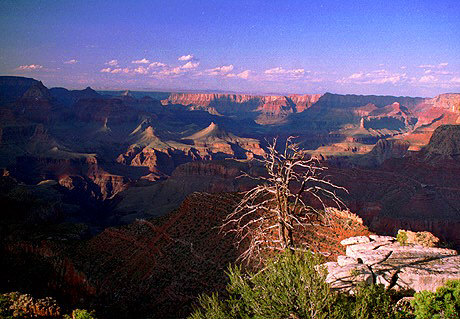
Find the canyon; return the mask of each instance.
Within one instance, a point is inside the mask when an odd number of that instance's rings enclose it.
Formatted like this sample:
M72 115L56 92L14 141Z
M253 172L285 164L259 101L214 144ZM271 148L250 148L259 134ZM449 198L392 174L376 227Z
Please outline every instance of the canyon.
M449 93L430 98L362 95L322 94L254 95L247 94L159 92L72 90L45 87L42 82L29 78L1 76L0 81L0 202L3 208L0 218L1 267L7 270L0 276L9 288L39 293L40 288L72 304L96 308L106 316L150 313L160 316L185 316L199 293L224 289L226 265L235 261L242 248L234 247L232 236L223 236L217 228L226 214L238 204L242 192L256 185L257 181L246 176L264 176L265 168L261 162L272 139L294 136L307 155L318 159L326 168L323 176L348 190L339 194L350 211L334 211L331 226L317 225L304 231L305 240L314 251L325 253L331 261L346 252L339 241L351 236L368 236L371 232L394 237L399 229L431 232L453 248L460 248L460 207L457 199L460 193L460 94Z

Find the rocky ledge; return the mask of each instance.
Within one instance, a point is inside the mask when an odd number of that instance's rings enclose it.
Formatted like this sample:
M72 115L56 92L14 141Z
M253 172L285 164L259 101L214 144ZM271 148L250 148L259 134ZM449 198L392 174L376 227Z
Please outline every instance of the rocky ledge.
M324 264L328 271L327 280L333 288L345 291L351 291L360 282L382 284L389 289L404 290L408 289L416 291L428 290L435 291L437 287L441 286L449 279L460 279L460 256L457 251L451 249L430 247L411 244L402 246L394 237L388 236L371 235L346 238L340 243L346 247L346 256L339 256L336 262L329 262Z

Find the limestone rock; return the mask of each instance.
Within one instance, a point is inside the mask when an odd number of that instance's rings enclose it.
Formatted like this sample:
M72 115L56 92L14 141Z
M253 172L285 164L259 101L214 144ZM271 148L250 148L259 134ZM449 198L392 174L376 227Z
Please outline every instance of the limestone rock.
M352 290L356 282L366 282L370 284L373 282L373 275L368 266L361 264L352 264L341 266L335 262L329 262L325 264L328 271L328 275L326 279L326 282L330 283L332 288L343 290L347 291Z
M339 266L343 266L347 265L354 264L358 263L358 260L355 258L350 257L346 256L338 256L337 262Z
M394 237L390 236L386 236L371 234L373 235L369 235L369 238L373 241L395 241L396 239Z
M401 245L394 237L373 235L368 236L351 237L340 242L346 246L346 256L339 256L336 262L325 263L328 273L326 281L330 283L333 288L345 291L351 291L360 282L383 284L386 288L399 289L412 289L416 291L427 290L433 291L450 279L460 279L460 256L457 251L451 249L421 246L413 244Z
M413 264L409 266L403 267L398 275L398 279L397 281L398 285L404 288L413 289L416 291L426 290L435 291L437 287L442 286L448 279L460 279L460 255L450 256Z
M370 242L370 238L366 236L355 236L357 237L352 237L345 239L341 241L341 245L345 246L357 244L362 243L366 243Z
M359 258L363 257L362 256L362 252L366 253L370 251L372 251L379 248L386 244L391 244L391 242L370 242L366 243L361 243L347 246L346 249L346 255L350 257Z

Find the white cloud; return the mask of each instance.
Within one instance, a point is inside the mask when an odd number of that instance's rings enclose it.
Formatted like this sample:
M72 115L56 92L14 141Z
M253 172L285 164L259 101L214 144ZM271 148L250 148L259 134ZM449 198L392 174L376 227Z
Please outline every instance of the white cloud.
M109 73L115 74L124 73L128 73L131 71L127 68L116 68L118 69L114 69Z
M74 59L70 59L72 60L65 61L64 64L74 64L78 63L78 60Z
M114 59L112 60L111 60L105 63L106 65L113 66L113 67L118 66L118 60Z
M144 58L143 59L137 60L132 61L131 63L136 64L148 64L151 62L148 59Z
M200 63L201 62L194 62L190 61L188 62L182 66L180 67L183 69L193 69L198 67Z
M453 77L450 81L450 82L455 83L456 83L460 84L460 77Z
M447 62L446 62L442 62L444 63L439 63L438 65L428 64L423 64L418 66L418 68L433 69L439 68L443 68L449 65L448 64Z
M110 73L111 72L111 68L104 68L99 71L102 73Z
M407 66L402 66L399 68L403 70L407 69Z
M38 70L43 69L43 66L41 65L35 64L31 64L29 65L22 65L17 68L17 70L29 71L32 70Z
M232 65L225 65L223 66L214 68L206 70L206 72L210 75L225 75L233 70L234 66Z
M347 77L335 82L342 83L369 84L381 84L390 83L395 84L399 82L406 81L407 79L407 73L394 73L384 69L379 69L381 70L377 70L370 72L366 73L362 72L355 73Z
M187 54L189 55L184 55L178 58L179 61L189 61L194 59L194 56L191 54Z
M376 84L380 84L389 83L395 84L401 80L401 76L400 75L397 75L393 76L384 76L384 77L371 80L370 83Z
M287 70L281 67L277 67L275 68L269 69L264 71L265 74L270 75L287 75L297 77L304 75L305 71L304 69L295 69Z
M454 73L447 71L436 71L433 73L440 75L451 75Z
M355 73L349 76L348 78L351 79L359 79L364 77L364 73L360 72L359 73Z
M149 64L149 68L164 67L166 67L166 64L159 62L153 62Z
M282 67L276 67L274 68L268 69L263 72L263 74L262 79L272 81L295 80L302 79L305 75L305 73L309 73L311 71L306 71L302 68L294 69L285 69Z
M152 72L152 76L161 78L168 77L175 77L187 71L185 70L180 67L175 67L173 68L166 68L162 70Z
M134 73L143 74L148 74L148 69L142 66L137 67L139 68L134 69Z
M237 73L237 77L244 79L248 79L248 78L250 75L251 71L250 70L246 70L242 72L238 74Z
M437 82L438 80L435 76L431 75L425 75L427 76L422 76L419 80L420 83L428 83Z
M427 68L429 69L437 67L435 65L427 64L422 64L424 65L419 65L418 68Z

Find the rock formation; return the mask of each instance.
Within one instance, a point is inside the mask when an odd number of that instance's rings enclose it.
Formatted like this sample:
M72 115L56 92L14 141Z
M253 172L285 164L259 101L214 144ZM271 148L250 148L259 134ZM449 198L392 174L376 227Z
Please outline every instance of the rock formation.
M389 159L394 158L401 158L405 156L408 152L410 146L409 142L402 140L380 139L372 149L369 153L363 155L355 159L356 163L361 166L375 167L379 166Z
M329 262L324 264L328 271L327 282L331 283L333 288L348 291L353 289L360 282L382 284L389 289L412 290L418 292L424 290L435 291L437 287L442 286L448 279L460 279L460 256L457 251L451 249L427 247L410 244L403 246L393 237L387 236L370 235L368 236L352 237L344 240L340 243L346 247L346 255L338 257L337 262Z
M27 90L34 85L38 84L39 81L31 78L20 77L12 76L0 76L0 105L1 105L13 102L17 100L23 96Z
M210 160L226 158L236 158L245 159L263 156L264 152L260 145L258 140L254 139L238 137L231 133L225 131L213 122L209 126L189 136L185 137L178 141L163 141L156 135L153 128L147 123L141 123L130 135L131 144L126 152L118 156L117 162L128 165L135 166L143 166L148 167L150 172L158 174L158 177L164 174L168 175L179 165L187 162L201 160Z
M459 158L457 157L460 156L460 125L444 125L437 128L432 135L429 143L424 149L424 151L433 155L437 155L453 159Z
M459 93L455 94L453 93L449 93L451 94L441 94L434 98L428 101L428 103L432 104L434 107L441 108L452 111L453 112L460 112L460 95Z
M183 93L172 93L167 99L162 101L164 105L171 104L180 104L195 110L200 109L216 114L228 115L237 114L243 115L247 117L257 117L256 122L262 124L272 124L281 123L289 114L301 112L310 107L320 98L321 94L305 95L271 96L267 96L243 94L205 94Z

